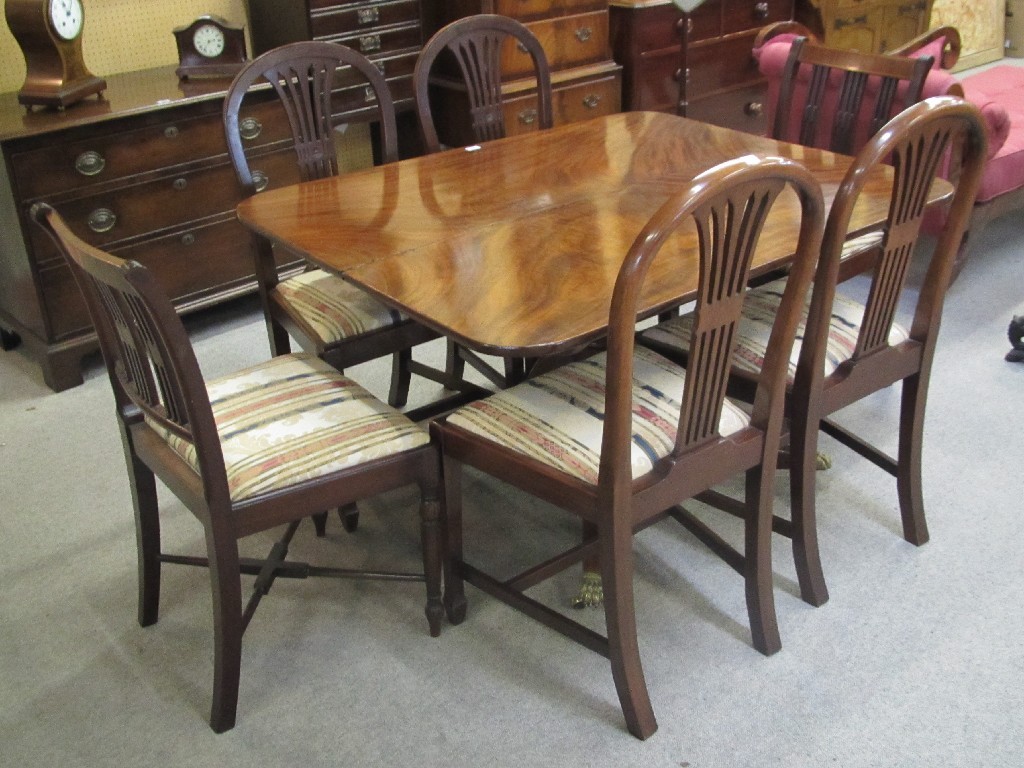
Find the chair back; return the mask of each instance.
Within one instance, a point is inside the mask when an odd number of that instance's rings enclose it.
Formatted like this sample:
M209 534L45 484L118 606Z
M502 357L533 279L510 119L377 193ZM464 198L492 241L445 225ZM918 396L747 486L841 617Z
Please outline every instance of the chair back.
M36 203L31 210L31 216L51 237L66 260L84 297L97 334L120 418L127 425L140 417L195 445L204 483L208 487L219 487L226 498L227 484L223 458L209 399L198 362L183 324L171 302L150 271L138 262L123 260L91 246L77 237L52 207L45 203Z
M771 132L772 138L853 155L896 114L921 99L925 81L933 62L932 57L909 58L901 56L863 53L820 45L804 37L793 40L781 79Z
M478 14L456 20L436 32L422 49L416 64L413 78L415 100L424 149L428 153L439 151L441 147L431 107L429 89L431 74L438 56L447 50L451 54L462 77L469 109L472 135L477 143L505 137L506 131L502 85L502 56L504 51L512 51L511 42L531 56L537 85L537 126L542 129L551 128L553 121L550 68L544 50L535 35L522 23L512 18L493 14Z
M875 379L898 381L914 369L927 369L936 339L943 302L953 272L954 260L969 221L985 161L988 143L983 119L977 107L955 96L927 98L894 118L860 151L839 187L826 224L821 260L808 315L807 329L798 365L796 386L814 391L823 374L824 358L843 249L852 215L871 168L885 164L895 168L887 221L882 227L882 240L875 258L863 317L851 357L832 375L849 379L860 362L872 359ZM930 187L947 160L960 169L946 223L930 255L917 298L908 342L892 348L889 340L919 237ZM883 384L875 383L868 391Z
M240 112L245 95L258 83L268 82L279 98L289 121L301 177L304 181L337 175L339 169L334 140L333 103L345 90L369 88L373 93L371 116L379 124L382 162L398 160L397 127L393 100L385 78L375 64L360 53L341 44L321 41L302 41L284 45L266 52L250 62L239 72L229 87L223 106L223 119L229 155L241 184L249 195L259 191L266 182L253 176L244 149Z
M611 303L608 343L607 401L599 484L605 487L630 488L629 445L632 435L632 366L635 327L644 278L653 258L685 258L678 248L664 246L687 221L696 226L699 246L699 288L676 442L668 461L673 464L711 442L722 441L719 427L750 269L765 222L780 194L788 187L796 192L801 205L801 225L790 280L775 323L754 403L751 425L770 433L779 431L788 364L799 317L816 263L824 219L824 206L819 185L802 165L787 159L746 156L722 164L703 173L663 204L636 238L620 269Z

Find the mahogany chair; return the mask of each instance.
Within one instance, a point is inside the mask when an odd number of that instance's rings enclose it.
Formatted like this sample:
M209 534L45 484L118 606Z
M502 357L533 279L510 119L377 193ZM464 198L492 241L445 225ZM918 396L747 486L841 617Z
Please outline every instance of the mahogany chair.
M278 575L303 578L309 575L426 580L426 612L431 636L438 636L444 610L441 603L441 547L438 457L426 431L310 353L288 354L205 383L185 329L167 296L144 265L110 256L78 239L50 206L40 203L32 208L32 217L49 233L67 260L84 295L97 333L112 387L134 505L138 554L138 621L143 627L157 622L162 562L208 566L211 578L214 639L213 693L210 724L217 733L232 728L236 719L242 636L259 602ZM300 520L315 513L411 483L420 487L423 573L389 573L316 567L283 559ZM161 547L156 476L186 505L204 526L207 558L167 554ZM286 530L266 561L239 558L238 539L287 524ZM243 609L240 573L257 574L251 597Z
M779 442L786 368L803 299L815 267L824 215L820 188L803 167L789 160L746 157L725 163L694 178L660 208L636 238L620 269L610 306L607 351L547 373L462 408L431 426L441 446L448 536L445 607L453 624L465 619L465 580L608 659L629 732L642 739L657 729L639 656L634 608L632 536L666 517L677 519L743 575L754 647L768 656L781 648L773 598L770 541L774 473ZM462 465L469 465L525 490L581 518L591 532L582 544L512 578L491 575L470 561L463 544ZM802 204L801 229L792 276L774 327L764 375L752 411L745 411L725 396L729 357L744 298L751 260L766 217L783 189L795 190ZM697 308L699 331L692 364L686 369L649 350L634 347L634 332L645 275L654 257L669 259L680 274L700 272ZM604 585L607 638L524 594L527 588L597 553ZM738 553L693 518L680 504L694 495L739 473L745 474L745 549Z
M247 195L257 194L266 184L266 177L252 170L244 146L243 133L252 129L239 118L244 99L255 85L269 83L279 98L291 128L298 167L302 181L338 175L339 167L334 141L332 98L335 90L360 86L374 95L370 106L380 127L381 160L386 163L398 160L396 119L391 94L382 73L364 55L337 43L306 41L288 44L267 52L247 64L231 83L223 106L223 118L229 154L239 180ZM300 345L339 370L389 354L394 355L389 403L397 408L406 404L412 372L446 385L450 380L441 373L412 360L411 347L438 336L333 274L314 268L280 281L271 242L253 234L257 279L273 355L290 352L289 333Z
M506 115L505 90L502 86L502 56L512 42L532 58L537 100L536 129L547 129L553 126L552 92L550 69L543 47L529 28L515 19L495 14L478 14L456 20L436 32L422 49L414 69L414 94L422 143L426 154L448 148L440 142L429 88L435 77L456 78L455 71L461 74L460 92L464 91L469 124L468 134L473 142L479 143L506 137ZM527 361L519 359L506 359L503 373L498 373L471 351L450 342L448 350L447 374L458 381L463 378L465 362L469 363L495 386L504 387L525 377ZM443 117L454 124L459 120L448 110ZM450 56L447 70L438 59L443 56Z
M904 538L917 546L928 541L922 489L922 442L927 391L946 290L950 282L957 250L971 213L986 155L987 136L979 110L957 97L933 97L915 105L891 120L861 151L840 185L827 222L819 268L789 368L787 409L792 425L789 443L792 521L776 520L776 531L791 536L802 598L816 606L829 599L816 543L815 470L819 428L896 478ZM896 167L889 216L872 251L873 270L865 304L836 291L850 219L870 169L885 163ZM756 288L745 307L733 364L733 379L746 382L748 395L769 370L761 365L773 315L780 306L788 282L784 279ZM830 418L839 410L895 383L902 389L897 458L893 458ZM927 260L925 275L916 296L907 287L907 272L919 238L929 188L950 152L957 157L961 169L946 224ZM686 315L643 332L644 343L675 359L684 359L696 316ZM900 307L914 311L909 327L895 321ZM704 496L710 503L728 508L731 502L723 496Z

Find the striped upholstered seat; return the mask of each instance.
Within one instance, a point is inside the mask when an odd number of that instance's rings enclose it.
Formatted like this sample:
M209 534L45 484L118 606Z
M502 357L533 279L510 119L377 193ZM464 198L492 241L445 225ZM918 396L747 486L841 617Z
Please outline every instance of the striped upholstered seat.
M224 456L230 493L234 502L428 444L429 436L422 428L313 355L302 353L275 357L266 362L208 382L208 390ZM157 427L174 451L199 472L194 444Z
M592 484L597 483L603 428L606 356L603 352L586 360L570 364L464 407L448 417L447 423L477 434ZM650 350L638 347L634 354L632 473L634 478L641 477L653 468L658 459L668 455L675 442L686 370ZM733 434L748 425L749 417L739 406L726 399L719 425L722 436Z
M744 305L742 318L737 334L737 344L732 363L737 369L754 374L760 373L772 327L784 289L785 278L764 285L750 292ZM827 377L836 370L840 364L852 357L864 311L864 305L847 297L837 293L834 300L824 363L824 373ZM643 339L683 350L689 349L692 315L684 315L659 324L643 333ZM794 381L800 351L800 346L805 330L802 321L799 326L789 365L789 381ZM888 342L894 345L908 339L907 329L894 322Z
M365 292L336 276L319 269L313 269L281 282L273 290L273 297L286 308L291 316L303 318L325 344L331 344L369 332L393 326L405 320L401 313L382 304Z

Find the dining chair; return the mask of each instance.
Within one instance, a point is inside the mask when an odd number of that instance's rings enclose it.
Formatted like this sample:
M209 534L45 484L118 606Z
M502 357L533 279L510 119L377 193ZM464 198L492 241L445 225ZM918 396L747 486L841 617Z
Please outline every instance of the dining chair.
M361 54L339 43L303 40L270 50L245 65L230 85L223 105L223 121L230 159L246 196L256 194L267 185L266 176L254 170L244 148L243 134L255 129L240 114L246 96L256 87L264 90L268 82L280 100L291 130L300 177L304 181L338 175L339 167L334 138L332 99L336 90L361 85L379 128L381 161L387 163L398 160L396 117L388 84L375 64ZM403 407L407 401L412 372L446 385L451 379L412 358L412 346L437 338L437 334L383 304L340 277L311 266L299 274L280 280L272 245L266 238L253 234L257 281L273 355L287 354L290 350L289 334L304 348L339 370L390 354L394 356L388 402L395 407Z
M502 55L513 43L530 56L534 66L537 106L535 124L539 131L553 126L552 89L550 70L545 52L538 39L526 25L509 17L493 14L476 14L453 21L434 34L424 46L417 60L413 73L414 94L422 145L428 154L447 148L440 140L431 97L432 78L461 79L460 93L464 91L470 141L480 143L505 137L507 132L507 106L502 80ZM505 387L525 377L528 361L516 358L506 358L503 372L499 373L470 350L449 341L446 368L448 376L458 381L463 378L466 361L496 387ZM447 104L443 116L448 127L462 123ZM446 63L438 59L444 56L450 57Z
M134 506L138 555L138 622L145 627L158 621L162 562L207 566L211 577L214 641L213 695L209 725L218 733L232 728L236 720L242 636L260 602L278 575L304 578L309 575L426 581L426 613L431 636L438 636L444 611L441 602L441 546L438 455L425 430L310 353L286 354L205 383L186 331L171 302L145 266L94 249L74 235L56 211L45 203L36 203L30 214L50 235L70 265L94 323L112 388ZM299 521L317 512L407 485L419 486L423 572L400 573L320 567L284 560ZM162 549L156 479L160 479L203 524L206 558L167 553ZM287 524L287 528L265 561L239 558L239 539ZM251 597L243 608L241 573L257 575Z
M450 622L462 623L467 609L464 580L611 660L612 675L629 732L643 740L657 729L639 655L634 602L632 536L669 516L682 523L743 576L754 647L768 656L781 648L773 598L770 529L776 456L779 447L786 368L804 295L815 266L824 214L820 189L806 169L791 160L747 156L719 165L680 185L637 235L619 270L609 310L607 351L530 379L463 408L432 424L432 433L441 447L448 540L444 600ZM590 531L581 544L513 577L486 573L486 555L475 552L472 563L463 539L462 478L464 464L516 486L580 518ZM768 214L783 190L796 191L801 222L792 275L774 327L763 379L753 409L745 410L725 396L729 359L753 255ZM670 264L669 275L697 274L699 331L688 369L648 350L634 347L634 333L647 271L655 257ZM524 593L531 587L595 553L600 561L607 635L602 636ZM745 542L742 552L732 549L680 505L689 497L738 474L745 475ZM486 543L507 550L507 536Z
M791 537L802 598L815 606L829 599L818 550L815 499L815 471L819 429L896 478L904 539L918 546L929 540L922 491L922 450L926 399L945 295L951 278L955 256L969 218L986 157L987 138L979 110L958 97L934 97L914 105L890 121L861 150L840 185L827 220L819 269L797 337L803 340L795 347L788 371L787 412L792 423L788 445L792 520L775 520L776 531ZM893 164L896 176L890 193L889 213L871 253L873 269L866 279L866 301L837 290L851 217L872 169L885 164ZM745 383L748 398L764 374L775 374L762 363L773 316L780 307L788 284L785 278L755 288L745 306L731 371L735 381ZM896 458L842 426L832 416L842 409L896 383L902 387ZM946 225L931 251L917 248L930 185L951 155L959 171ZM642 343L681 362L686 358L697 317L689 314L642 332ZM908 271L916 253L925 272L919 287L908 283ZM721 495L705 494L707 502L727 508L736 504ZM896 319L903 311L911 318L909 326Z

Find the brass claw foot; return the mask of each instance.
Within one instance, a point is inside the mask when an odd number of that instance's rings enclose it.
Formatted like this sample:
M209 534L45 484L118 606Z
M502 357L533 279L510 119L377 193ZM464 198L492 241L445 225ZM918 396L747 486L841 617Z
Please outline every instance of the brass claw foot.
M589 607L598 607L602 605L603 601L603 587L600 573L593 571L585 571L583 574L579 591L572 601L572 606L577 609L581 609Z
M818 452L816 456L816 470L821 471L827 470L831 468L832 464L831 458L826 454Z

